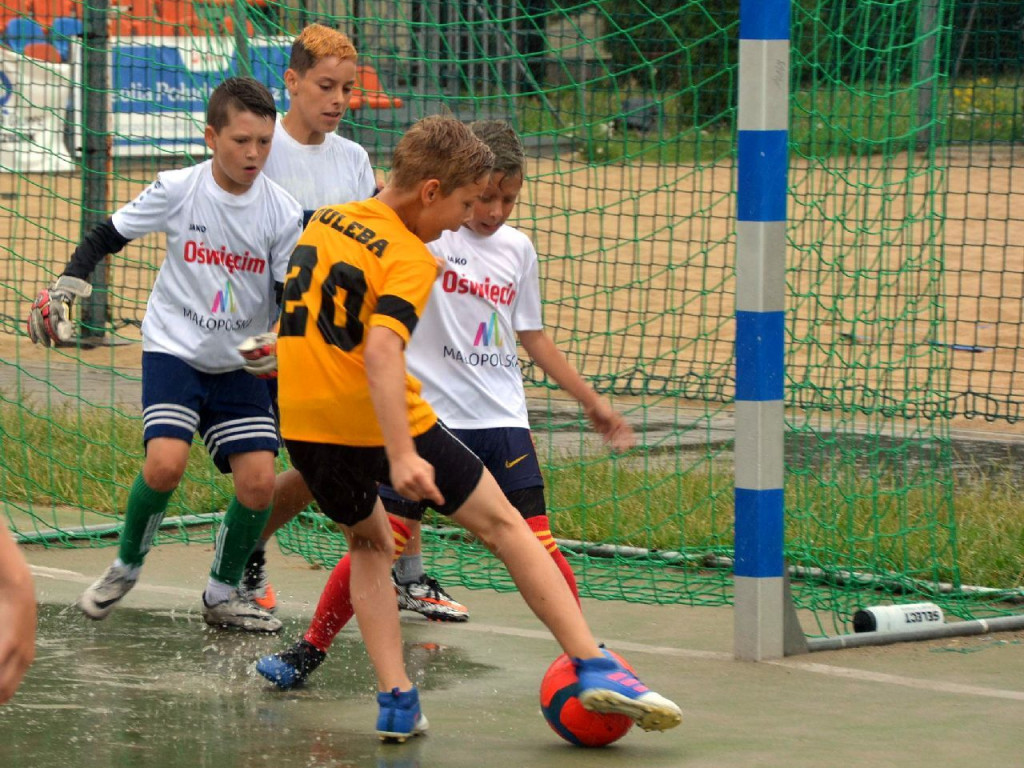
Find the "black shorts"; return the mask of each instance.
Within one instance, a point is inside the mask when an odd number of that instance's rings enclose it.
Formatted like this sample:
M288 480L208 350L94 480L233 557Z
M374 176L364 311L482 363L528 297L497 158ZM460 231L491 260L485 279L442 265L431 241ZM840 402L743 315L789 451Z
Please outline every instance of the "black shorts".
M544 483L530 429L507 427L493 427L480 429L451 429L452 433L480 458L485 466L491 473L506 496L528 488L543 488ZM378 490L387 512L411 519L421 519L426 509L433 506L431 502L415 502L403 498L385 483Z
M384 447L359 447L299 441L286 439L285 443L293 465L301 474L322 512L333 521L351 526L369 517L376 499L379 484L390 482L388 463ZM454 514L479 484L484 468L479 458L440 423L414 439L415 447L420 456L434 466L435 482L447 502L436 509L444 515Z

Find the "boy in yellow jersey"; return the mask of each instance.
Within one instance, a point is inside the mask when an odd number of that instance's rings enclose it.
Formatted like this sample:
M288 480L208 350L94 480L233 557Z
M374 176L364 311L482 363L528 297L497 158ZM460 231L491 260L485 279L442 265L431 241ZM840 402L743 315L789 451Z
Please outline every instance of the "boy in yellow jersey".
M323 513L343 526L351 555L351 597L359 627L377 675L379 712L376 729L381 739L403 740L427 729L417 691L405 671L398 614L390 574L395 544L386 513L375 505L377 485L385 481L407 499L426 501L476 535L506 566L525 600L576 664L580 680L579 700L589 710L627 714L648 730L663 730L678 725L682 713L674 703L645 687L597 645L570 590L550 556L477 458L440 423L405 368L404 349L426 304L438 266L425 244L466 222L489 177L494 155L465 125L452 117L429 117L410 127L395 149L390 179L377 198L317 210L290 258L277 346L281 430L293 464L301 473Z
M366 149L335 132L347 110L356 83L358 54L351 40L340 31L317 23L306 26L292 43L288 67L283 77L291 101L287 113L277 119L272 147L263 170L265 175L285 188L303 207L305 224L319 207L371 198L378 188ZM312 502L312 497L298 472L290 468L277 475L271 515L246 565L242 586L248 599L265 610L275 611L277 600L267 572L265 547L271 536ZM434 620L461 621L468 619L468 611L422 570L422 559L405 558L401 564L416 563L418 570L406 565L395 581L401 605ZM420 520L396 521L396 532L407 528L418 535ZM257 374L273 365L259 356L252 364ZM261 347L259 340L253 339L251 346ZM276 398L276 388L271 380L272 393Z

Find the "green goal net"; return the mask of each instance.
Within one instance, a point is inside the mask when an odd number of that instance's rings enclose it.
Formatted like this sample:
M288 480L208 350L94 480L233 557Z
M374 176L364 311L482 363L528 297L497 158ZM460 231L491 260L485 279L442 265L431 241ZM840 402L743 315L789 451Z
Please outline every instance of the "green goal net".
M567 4L549 0L361 1L322 3L138 1L130 4L0 1L4 38L0 54L0 199L3 252L0 256L0 498L7 522L25 541L48 546L106 546L116 541L122 504L142 458L139 394L140 323L163 248L157 236L136 241L98 270L75 345L50 349L31 346L23 328L30 300L60 272L81 234L139 192L159 171L202 160L205 96L225 75L250 74L266 83L286 110L283 76L291 39L307 22L320 21L347 31L360 51L359 87L340 131L366 148L382 179L397 138L417 118L446 110L464 119L503 118L520 130L529 154L528 180L511 222L531 236L540 254L546 328L574 365L622 410L641 436L642 447L620 457L606 453L574 402L528 363L524 373L553 527L587 597L722 606L732 601L735 184L738 0L597 0ZM1024 301L1024 189L1012 171L1022 128L1019 3L907 0L850 3L798 0L793 4L787 290L786 557L804 631L811 636L848 632L857 607L929 599L960 619L1015 612L1019 598L1024 528L1012 515L1014 438L1021 405L1020 314ZM158 540L209 541L231 489L197 445ZM444 583L512 590L498 561L442 517L427 517L426 548L430 571ZM277 536L283 549L330 568L343 551L344 538L311 508Z

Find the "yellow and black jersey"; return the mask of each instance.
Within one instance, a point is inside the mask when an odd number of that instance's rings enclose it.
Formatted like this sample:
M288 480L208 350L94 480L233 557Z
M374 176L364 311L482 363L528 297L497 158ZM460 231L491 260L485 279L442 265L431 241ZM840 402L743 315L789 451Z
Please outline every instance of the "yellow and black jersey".
M285 284L277 350L279 361L278 395L282 434L286 439L354 446L384 446L384 440L372 405L364 361L365 342L369 328L382 325L394 331L407 343L424 308L437 273L436 262L424 244L408 230L391 208L376 199L319 208L313 215L291 257ZM420 382L406 374L406 399L412 436L418 436L434 425L437 417L420 394Z

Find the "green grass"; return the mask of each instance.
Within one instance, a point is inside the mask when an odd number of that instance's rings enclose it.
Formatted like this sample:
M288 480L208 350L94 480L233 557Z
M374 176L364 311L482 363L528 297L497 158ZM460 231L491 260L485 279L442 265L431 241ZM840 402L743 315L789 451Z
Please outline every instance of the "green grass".
M1020 512L1019 477L1008 468L994 473L975 469L956 481L952 510L946 500L946 488L930 480L928 467L915 474L885 476L857 467L841 467L829 472L792 468L786 484L787 540L791 563L828 569L837 562L854 570L891 572L917 578L1010 589L1024 581L1024 515ZM697 560L707 555L729 555L732 546L733 480L730 455L697 455L683 472L674 464L614 462L601 455L587 461L561 461L544 468L553 526L557 537L658 551L680 552ZM43 524L52 525L55 507L73 507L116 517L142 461L141 422L137 417L104 410L58 411L46 416L41 410L0 403L2 438L2 497L13 505L31 508ZM172 500L170 515L202 513L223 509L231 494L230 479L217 473L200 443L192 447L186 479Z
M542 136L558 139L571 145L578 159L598 164L625 162L640 162L670 164L711 164L731 156L734 151L734 137L726 120L696 126L681 111L679 94L659 94L647 96L639 92L602 89L594 89L584 93L575 88L547 92L545 102L519 97L517 115L519 130L526 136ZM632 97L641 97L658 103L660 111L659 129L648 133L626 129L621 121L623 100ZM610 136L606 128L610 125L614 126Z
M958 554L962 564L961 572L964 583L1016 587L1024 585L1024 513L1021 506L1020 475L1007 467L994 473L976 469L968 472L955 491L955 514L958 544Z
M677 472L669 466L664 469L621 466L601 455L586 463L572 461L545 467L548 506L557 535L562 538L663 551L682 551L698 554L729 551L732 545L733 479L729 467L723 471L720 464L700 461L688 471Z
M80 508L115 517L121 511L129 488L143 464L142 423L138 416L100 409L50 411L4 403L0 405L0 436L4 446L1 459L0 497L34 510L45 524L48 512L54 506ZM185 480L172 498L169 515L203 513L223 509L232 494L230 478L221 475L214 467L201 443L192 445Z
M920 580L1014 589L1024 581L1024 515L1020 510L1017 474L1007 467L988 472L977 469L955 479L933 480L931 467L885 469L844 466L831 473L792 466L786 482L787 548L790 563L826 569L846 568L867 573L896 574L908 584ZM558 537L665 551L681 551L699 561L705 555L730 555L733 542L733 481L731 459L717 455L697 462L686 472L628 469L595 457L594 463L565 463L545 468L549 505Z
M978 143L1018 141L1024 136L1021 105L1024 101L1024 87L1015 80L1005 79L992 80L983 77L976 80L962 80L937 86L930 114L918 115L920 90L907 83L893 84L887 87L863 88L837 86L826 89L799 89L791 94L790 143L799 155L810 157L860 155L916 149L919 137L940 144L968 141Z

